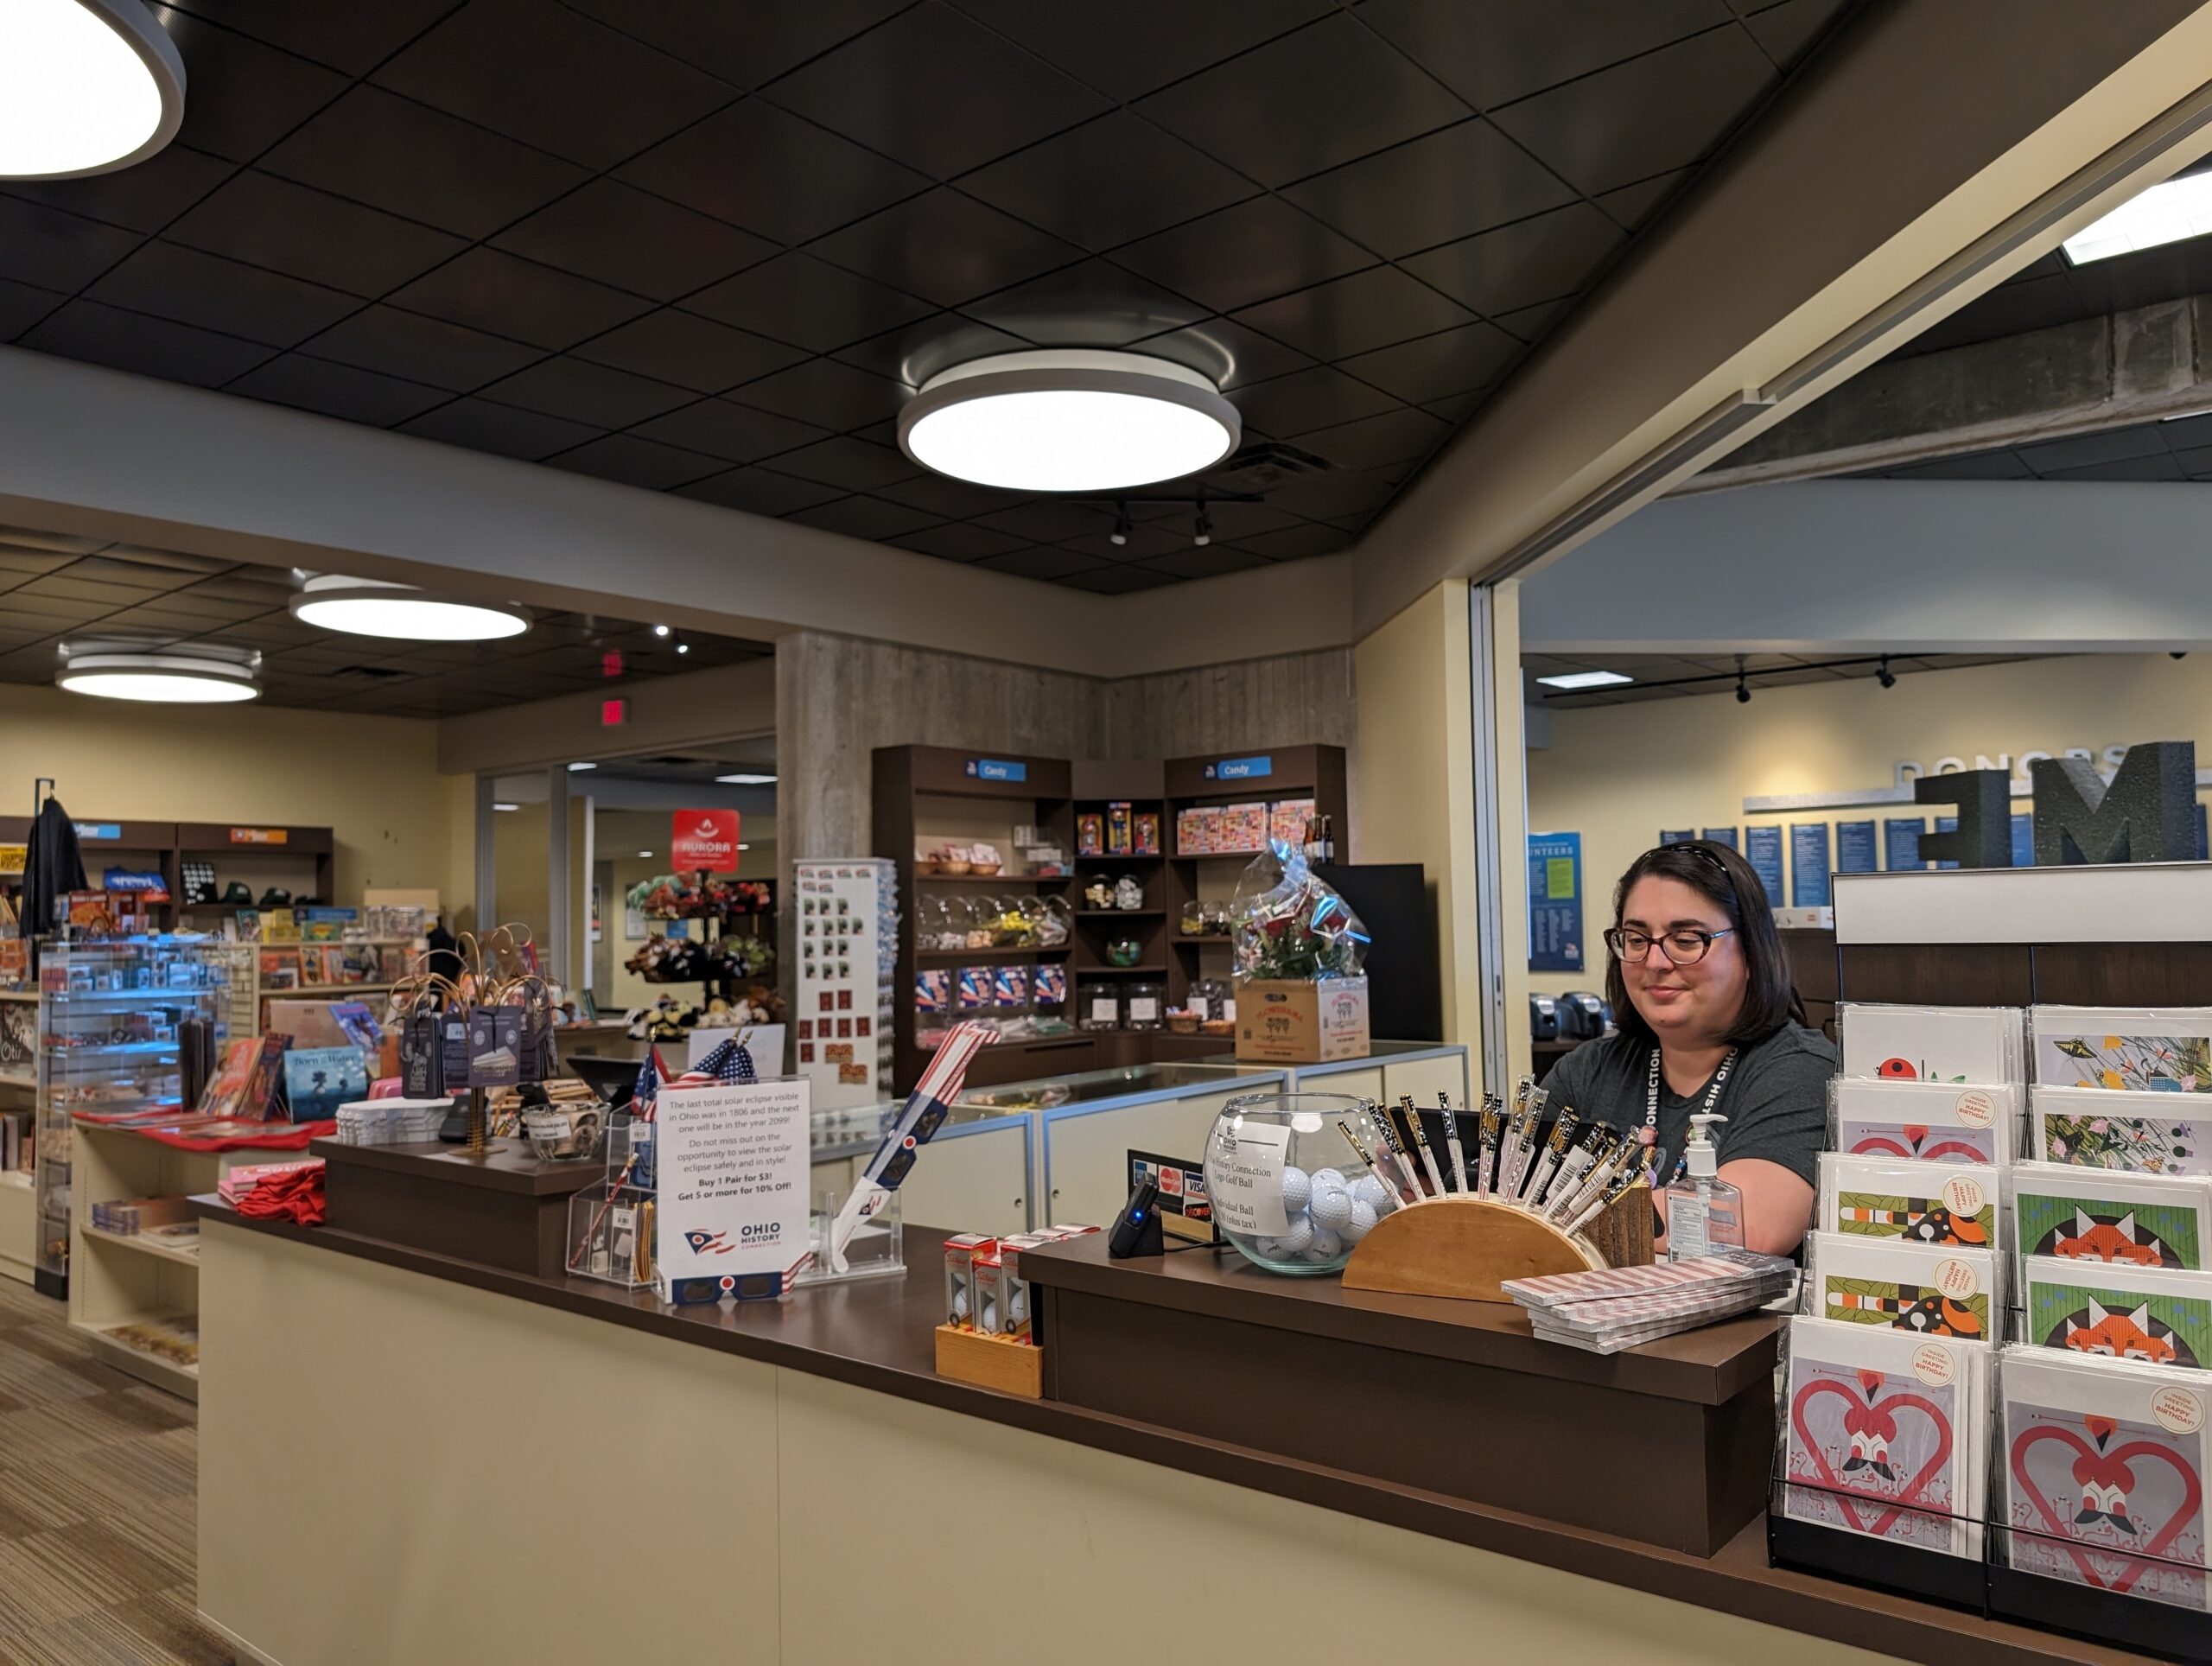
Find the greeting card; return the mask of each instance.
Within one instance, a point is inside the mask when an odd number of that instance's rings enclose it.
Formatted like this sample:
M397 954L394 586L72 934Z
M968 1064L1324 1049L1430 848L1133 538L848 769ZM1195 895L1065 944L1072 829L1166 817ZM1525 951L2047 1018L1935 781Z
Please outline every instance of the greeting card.
M2206 1270L2206 1247L2212 1244L2212 1183L2198 1179L2126 1173L2058 1164L2019 1163L2010 1171L2015 1241L2022 1255L2199 1272Z
M1816 1230L1866 1238L1892 1239L1924 1245L1957 1245L1986 1250L1995 1247L1998 1206L1997 1177L1980 1164L1953 1165L1830 1153L1821 1154L1819 1199L1815 1222Z
M1808 1306L1818 1317L1963 1340L1985 1341L1993 1337L1992 1315L1998 1287L1995 1254L1989 1250L1878 1240L1816 1230L1807 1237Z
M2022 1078L2022 1014L2019 1008L1914 1006L1846 1002L1838 1008L1843 1076L1852 1078L1962 1084L2018 1082Z
M2203 1148L2203 1133L2212 1129L2212 1102L2166 1091L2037 1086L2030 1091L2031 1148L2037 1160L2165 1175L2212 1176Z
M2009 1084L1974 1084L1838 1078L1830 1088L1830 1135L1834 1148L1845 1154L1935 1161L2002 1166L2011 1159L2022 1102L2021 1090Z
M2044 1085L2107 1090L2212 1094L2212 1008L2113 1009L2039 1005L2031 1010L2036 1082Z
M2037 1346L2197 1370L2212 1364L2212 1275L2117 1264L2091 1266L2075 1259L2029 1256L2021 1262L2025 1339Z
M1977 1558L1981 1549L1987 1367L1992 1352L1986 1347L1800 1316L1789 1322L1783 1425L1783 1513L1786 1517L1955 1555Z

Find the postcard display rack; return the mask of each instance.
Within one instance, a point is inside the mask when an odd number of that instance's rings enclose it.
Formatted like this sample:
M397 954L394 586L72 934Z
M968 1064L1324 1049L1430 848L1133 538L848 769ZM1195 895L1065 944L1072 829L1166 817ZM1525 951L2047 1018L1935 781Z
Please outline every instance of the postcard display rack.
M900 878L896 863L880 858L798 861L792 868L798 973L791 1030L796 1072L810 1083L813 1106L823 1110L871 1104L890 1096L894 1066L893 978L899 965Z
M2212 1165L2200 1140L2212 1131L2212 867L2166 863L2153 868L1944 871L1840 877L1837 894L1840 1052L1799 1316L1786 1332L1768 1537L1772 1560L2157 1655L2199 1660L2212 1650L2206 1478L2212 1471Z

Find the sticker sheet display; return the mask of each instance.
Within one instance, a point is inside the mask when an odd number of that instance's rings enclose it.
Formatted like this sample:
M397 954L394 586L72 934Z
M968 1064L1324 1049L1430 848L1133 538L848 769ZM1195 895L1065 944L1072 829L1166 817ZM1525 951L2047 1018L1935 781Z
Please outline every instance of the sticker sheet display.
M2202 1273L2212 1237L2212 1180L2122 1173L2058 1164L2019 1163L2009 1175L2015 1242L2021 1255Z
M1996 1256L1991 1250L1878 1240L1816 1231L1807 1237L1807 1309L1817 1317L1964 1340L1985 1341L1993 1338L1993 1313L1999 1309Z
M2212 1403L2212 1374L2139 1366L2114 1360L2073 1358L2039 1349L2005 1349L1998 1359L2000 1403L2002 1555L2015 1568L2087 1587L2202 1610L2208 1606L2205 1479L2212 1444L2206 1425Z
M2035 1081L2043 1086L2212 1095L2212 1008L2112 1009L2039 1005L2031 1010Z
M2001 1167L2011 1160L2023 1102L2020 1088L2010 1084L1967 1084L1839 1078L1830 1086L1830 1136L1834 1148L1847 1154Z
M1971 1559L1981 1555L1989 1349L1978 1344L1916 1336L1802 1316L1790 1320L1786 1337L1788 1358L1781 1428L1783 1516L1818 1525Z
M810 1081L817 1110L871 1103L890 1088L892 1064L891 996L896 968L898 903L895 865L878 859L809 860L794 864L793 888L798 899L799 960L794 1019L797 1070ZM918 973L913 991L917 1004L945 999L951 992Z
M2198 1369L2212 1366L2212 1275L2117 1265L2094 1265L2056 1257L2027 1256L2022 1262L2024 1339L2034 1345L2151 1364Z
M2019 1008L1916 1006L1844 1002L1837 1009L1844 1077L1885 1081L1959 1084L2012 1083L2023 1079L2023 1014Z
M1999 1192L1996 1175L1979 1164L1954 1165L1824 1153L1820 1156L1820 1187L1815 1230L1862 1238L1896 1240L1929 1246L1955 1245L1986 1250L1996 1247Z
M2037 1086L2030 1091L2031 1151L2035 1160L2154 1174L2202 1177L2212 1176L2204 1149L2206 1134L2212 1131L2212 1102L2167 1092Z

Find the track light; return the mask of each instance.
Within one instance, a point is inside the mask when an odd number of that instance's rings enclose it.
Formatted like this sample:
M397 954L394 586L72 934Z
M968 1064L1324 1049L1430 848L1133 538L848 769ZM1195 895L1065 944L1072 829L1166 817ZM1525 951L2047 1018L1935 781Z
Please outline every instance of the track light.
M1749 703L1751 698L1751 693L1745 681L1742 673L1739 672L1735 692L1735 698L1738 703Z
M1897 678L1889 668L1890 656L1885 655L1880 658L1877 677L1879 686L1885 690L1895 687Z
M1210 544L1212 531L1210 518L1201 506L1196 521L1193 541L1195 545L1204 547Z
M1116 503L1117 517L1115 526L1109 536L1109 542L1116 546L1124 546L1128 543L1131 525L1126 505Z

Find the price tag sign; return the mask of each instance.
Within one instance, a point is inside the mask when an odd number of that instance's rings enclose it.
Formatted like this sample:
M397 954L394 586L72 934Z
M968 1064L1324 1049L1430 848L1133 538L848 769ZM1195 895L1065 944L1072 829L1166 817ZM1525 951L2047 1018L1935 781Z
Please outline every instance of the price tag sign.
M1283 1193L1283 1172L1292 1130L1287 1125L1261 1123L1246 1119L1241 1127L1231 1130L1226 1121L1217 1122L1209 1138L1205 1167L1207 1189L1211 1198L1216 1222L1224 1230L1249 1236L1281 1236L1289 1230Z
M808 1190L810 1084L803 1079L663 1089L658 1102L656 1137L658 1189L655 1249L659 1268L670 1280L779 1274L788 1282L810 1254Z

